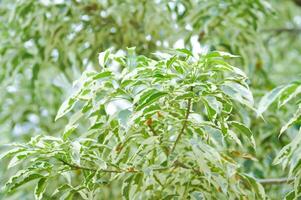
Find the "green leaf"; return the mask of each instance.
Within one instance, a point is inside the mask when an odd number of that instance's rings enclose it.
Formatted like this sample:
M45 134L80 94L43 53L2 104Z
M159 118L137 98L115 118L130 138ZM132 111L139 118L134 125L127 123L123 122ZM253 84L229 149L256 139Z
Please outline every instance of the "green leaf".
M101 72L93 76L93 79L96 80L104 78L109 77L113 74L112 73L111 71L103 71L105 72Z
M171 58L167 60L166 64L167 68L171 67L174 62L176 61L177 57L178 56L175 56L171 57Z
M127 48L128 55L127 58L127 66L130 71L131 71L136 68L137 64L136 48L137 47L129 47L131 48Z
M64 184L62 185L55 189L55 190L51 196L53 197L51 198L54 198L58 196L59 196L60 193L67 191L73 190L73 187L71 185L67 184Z
M281 107L287 103L292 99L297 96L297 95L301 93L301 85L298 83L292 83L294 84L290 84L282 94L279 99L278 106L279 107Z
M71 97L72 98L69 98L65 101L64 102L59 109L57 114L55 118L55 122L57 120L69 112L74 106L77 101L76 99Z
M292 149L293 149L291 144L287 144L289 145L284 146L277 155L273 162L273 165L276 165L281 163L282 161L284 164L284 160L292 153Z
M30 151L22 151L18 153L10 160L10 161L8 165L8 169L13 167L20 163L23 160L29 156L32 152Z
M231 53L220 51L215 51L211 52L205 55L206 58L217 57L229 58L233 58L240 57L240 56L229 54Z
M131 175L129 177L125 179L122 185L122 194L124 199L129 200L130 200L130 195L131 183L134 177L135 176Z
M235 100L249 107L249 108L253 108L254 100L253 101L253 96L251 92L247 87L235 82L230 82L226 81L221 87L221 88L223 92L234 100Z
M286 200L296 200L296 192L294 191L292 191L287 194L286 195L284 198ZM300 198L300 195L299 196Z
M227 132L232 139L241 147L243 147L243 146L240 140L234 132L230 130L227 131Z
M35 194L35 199L37 200L41 200L43 197L43 195L45 191L47 184L47 178L41 178L38 182L38 183L35 189L34 196Z
M175 50L186 55L193 57L193 56L192 52L186 49L179 49L181 48Z
M299 108L292 118L282 127L280 132L279 137L293 124L298 121L301 120L301 105Z
M219 114L221 110L222 109L218 106L220 106L217 101L216 98L212 97L208 97L206 98L202 98L202 100L205 106L207 113L208 116L211 121L213 119L216 118L217 114Z
M66 127L63 134L63 139L66 140L67 140L72 133L75 133L73 132L77 129L78 125L77 123L76 125L66 126Z
M258 109L257 110L257 114L258 116L262 115L262 113L266 111L266 110L282 93L286 90L288 86L280 86L267 93L262 97L259 103Z
M204 196L203 196L202 192L196 191L193 192L189 195L191 196L193 200L204 200Z
M43 178L43 175L35 173L26 173L28 174L24 174L22 178L20 179L22 180L17 181L17 180L12 182L8 184L6 184L6 187L9 187L9 191L12 191L23 185L24 185L24 184L36 179Z
M15 148L1 154L0 156L0 160L10 156L12 156L18 153L23 152L27 150L26 148L21 147L19 148Z
M255 179L255 178L252 177L246 174L241 175L245 178L245 179L250 185L250 187L251 185L253 189L254 188L256 193L256 197L257 195L259 199L264 199L262 200L266 199L266 196L265 191L262 185L258 183Z
M225 71L229 71L234 73L245 78L247 78L246 74L240 69L231 65L224 61L219 59L210 59L208 62L213 65L215 66L211 67L212 70L216 70L221 71L221 70Z
M103 68L105 68L105 66L107 62L110 55L110 51L108 50L105 51L100 53L99 52L98 59L99 65Z
M149 90L145 90L147 91L143 92L135 98L134 103L137 102L137 105L135 110L138 111L151 104L159 99L164 96L168 94L169 93L159 91L155 89L151 89Z
M239 122L235 121L230 121L229 124L236 128L240 133L247 136L251 143L254 149L255 149L256 146L255 141L253 137L253 134L250 129L243 124Z

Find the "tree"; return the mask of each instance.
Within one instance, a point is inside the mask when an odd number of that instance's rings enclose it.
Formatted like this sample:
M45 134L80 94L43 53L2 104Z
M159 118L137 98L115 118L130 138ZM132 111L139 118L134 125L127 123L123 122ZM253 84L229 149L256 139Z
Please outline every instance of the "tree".
M227 154L227 143L233 142L242 147L242 139L249 141L254 147L254 139L250 129L240 122L236 110L236 104L239 103L252 108L253 98L245 81L247 76L240 70L225 62L224 58L235 57L230 54L221 52L212 52L197 59L192 57L192 52L180 48L176 54L167 54L165 59L155 60L142 56L136 56L131 48L126 58L112 54L108 51L101 53L99 57L101 67L101 71L86 71L74 85L75 91L62 105L58 112L57 119L74 110L61 138L37 136L25 145L18 145L4 156L13 156L8 167L13 167L23 160L28 163L28 167L19 171L6 184L8 191L12 191L29 181L39 179L35 192L36 199L42 199L47 182L64 174L70 177L78 176L55 187L54 195L69 197L79 195L84 199L97 199L102 198L103 185L116 181L122 181L122 196L127 199L138 199L142 198L159 199L177 197L182 199L193 198L233 198L265 199L264 189L251 177L238 171L237 163ZM72 135L83 121L88 121L86 129L78 130L79 134ZM119 73L113 71L112 64L124 69ZM117 106L114 113L109 106ZM77 180L74 185L72 179Z
M221 172L228 172L229 166L239 181L238 185L228 183L229 187L225 187L225 181L233 180L231 176L222 176L221 180L214 186L206 182L196 184L198 190L192 194L197 200L201 194L208 198L228 198L236 196L250 198L264 198L263 185L267 198L276 199L282 198L297 199L299 195L299 113L298 109L300 61L300 7L298 1L293 0L282 2L272 0L268 1L213 0L165 1L102 1L94 0L82 1L72 0L60 1L30 0L12 1L2 0L0 4L0 44L1 64L0 77L1 93L0 128L3 138L0 143L0 151L6 155L8 148L2 144L13 142L18 147L2 159L0 167L0 185L4 185L7 180L21 170L16 179L11 179L14 183L36 179L27 184L17 188L13 193L1 193L7 199L33 198L34 188L37 184L36 198L47 198L55 192L53 186L64 184L56 195L73 195L76 199L89 193L88 199L93 198L97 180L104 198L121 198L120 188L123 182L130 182L122 191L129 191L129 199L134 191L144 191L136 185L146 182L146 173L150 178L155 174L158 180L148 179L156 188L149 187L142 195L149 195L149 191L159 191L164 174L171 171L147 171L144 167L150 165L148 157L136 156L147 162L137 170L145 170L126 174L129 178L122 177L123 173L103 173L104 177L93 178L91 186L82 181L98 166L104 167L102 161L96 162L82 160L90 156L85 150L91 148L100 150L96 144L103 143L103 138L96 138L94 131L104 128L103 124L93 118L97 116L107 117L119 134L111 136L115 142L126 138L124 125L132 125L127 120L135 110L123 111L120 116L109 111L120 111L119 100L105 103L98 113L89 117L90 106L86 107L87 111L82 117L79 112L86 100L74 98L74 92L81 83L102 72L111 73L103 81L114 80L114 85L106 84L108 97L115 90L123 76L137 58L136 64L142 62L138 67L148 69L149 65L155 63L163 69L168 62L183 64L184 69L189 69L193 66L201 66L208 61L207 56L222 63L215 63L212 71L208 69L208 81L216 78L221 82L212 84L221 89L216 92L226 103L217 98L207 98L208 93L201 96L189 96L199 91L195 87L185 92L183 99L178 99L179 105L176 109L176 117L172 120L181 119L172 126L176 133L169 131L166 138L161 137L163 131L171 129L161 124L172 122L162 118L172 110L160 104L162 100L172 101L171 95L155 93L153 103L168 111L155 113L151 118L140 117L139 126L143 127L141 141L149 137L153 138L152 143L143 145L147 148L153 147L160 156L165 155L169 167L174 168L175 176L168 177L179 181L191 175L193 179L200 176L190 171L198 167L196 161L183 156L176 160L178 153L193 152L191 143L186 143L196 132L214 136L214 142L200 135L197 141L207 147L205 153L217 152L222 161ZM166 92L167 81L174 78L155 74L154 78L156 85L154 92ZM217 124L219 127L203 128L193 132L196 120L203 120ZM63 159L50 153L50 147L62 148L66 155ZM194 186L186 185L183 193L181 187L177 188L179 194L187 196ZM228 114L222 115L219 107L225 107L228 102L233 108ZM169 193L175 182L171 182L163 193L150 193L155 197ZM117 149L124 150L123 146L112 142L115 146L105 159L109 159ZM131 150L129 154L141 145L130 141L126 147ZM84 154L79 164L74 160L80 148ZM88 98L93 87L87 83L84 98ZM185 120L185 107L190 99L191 104L187 120ZM99 69L97 54L107 48L111 49L99 55L103 69ZM133 99L122 100L128 104L141 97L132 93ZM168 153L177 139L177 135L181 135L172 154ZM59 111L59 120L54 120L63 99L67 99ZM201 174L202 181L213 179L207 174ZM124 160L122 170L132 170ZM159 136L154 136L148 124L153 125L153 129ZM210 173L217 173L211 164L208 169ZM31 159L36 159L36 163L32 166L27 162ZM107 181L112 175L116 175L116 181ZM136 46L135 53L133 49L125 50L128 46ZM228 59L232 54L240 56L234 59ZM61 175L54 175L61 170L67 170ZM217 72L217 65L226 71ZM87 140L77 142L79 138L90 138ZM45 173L51 173L54 177L46 177ZM43 144L40 153L36 148ZM72 90L72 82L78 79ZM90 81L98 83L102 79ZM250 102L254 95L254 105ZM39 175L37 168L43 169ZM15 185L7 185L8 190ZM194 73L187 70L184 74ZM195 113L202 116L197 119ZM6 170L8 164L12 169ZM85 188L76 187L83 184ZM231 80L232 73L236 77ZM207 192L215 191L214 195ZM106 165L111 170L113 166ZM172 85L179 86L179 82ZM240 191L235 190L236 185ZM243 70L249 78L243 74Z

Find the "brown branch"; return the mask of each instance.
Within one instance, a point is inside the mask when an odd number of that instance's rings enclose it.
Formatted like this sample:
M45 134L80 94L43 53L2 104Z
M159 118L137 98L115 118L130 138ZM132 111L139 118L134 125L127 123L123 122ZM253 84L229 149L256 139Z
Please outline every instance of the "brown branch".
M170 152L171 153L173 153L174 149L175 151L176 145L177 145L187 126L189 114L190 114L191 102L191 98L189 98L187 103L187 107L185 116L184 120L183 125L179 134L177 137L175 142ZM194 90L193 89L193 87L190 87L190 91Z
M57 159L60 161L64 164L68 166L73 170L84 170L96 172L116 173L142 173L145 171L141 170L137 170L132 168L124 170L109 170L101 169L99 170L91 168L75 165L67 162L62 159ZM284 184L288 184L292 183L295 179L294 177L292 178L275 178L261 179L257 179L257 182L265 186L266 185L273 185ZM152 170L155 171L160 171L158 172L169 170L173 167L177 168L178 167L185 169L191 170L195 172L197 174L201 174L201 172L197 169L189 167L183 163L177 160L170 166L168 167L156 168ZM161 186L163 185L156 176L155 178L156 180Z
M158 135L154 129L151 125L148 125L149 129L150 129L154 136L158 136Z
M150 129L154 136L158 136L157 132L155 130L152 126L151 124L148 124L149 129ZM165 155L168 155L169 153L169 148L165 146L161 146L162 150L164 151ZM160 140L160 146L162 143L160 138Z
M59 161L68 166L72 169L70 170L84 170L96 172L114 173L142 173L145 171L143 170L139 170L132 168L125 169L115 170L98 169L90 168L73 164L69 163L62 159L58 159ZM153 171L165 171L171 169L172 166L169 167L155 168L154 167Z
M114 170L109 170L101 169L99 170L91 168L80 166L72 164L67 162L62 159L57 159L60 161L64 164L68 166L73 170L84 170L98 172L116 173L128 172L130 171Z
M294 181L296 179L294 178L270 178L268 179L257 179L258 182L263 185L281 184L288 184Z

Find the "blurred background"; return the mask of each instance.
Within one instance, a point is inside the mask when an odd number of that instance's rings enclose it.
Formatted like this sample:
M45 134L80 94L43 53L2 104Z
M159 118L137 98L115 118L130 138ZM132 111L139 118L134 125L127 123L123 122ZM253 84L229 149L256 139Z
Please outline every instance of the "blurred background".
M0 136L0 153L6 149L5 144L13 142L26 142L33 136L40 134L57 136L61 134L67 119L54 122L57 110L65 98L71 91L72 82L78 78L84 69L98 69L98 53L109 48L123 55L127 47L136 47L136 53L152 57L154 53L173 48L189 48L196 56L212 50L225 51L242 56L232 63L246 72L249 77L249 84L257 101L268 91L279 85L300 80L301 66L301 0L271 0L267 1L255 0L176 0L172 1L158 0L0 0ZM289 118L291 111L297 108L293 105L288 105L281 110L271 109L265 113L265 120L256 118L256 114L241 108L241 115L254 133L257 145L257 152L252 152L248 146L242 151L252 154L258 160L239 160L244 170L257 178L278 177L286 177L287 171L271 164L276 154L296 133L296 128L290 129L288 134L279 139L278 134L281 127ZM28 184L6 199L32 199L32 186ZM283 196L290 186L279 186L265 186L270 198L279 199L279 195ZM13 172L7 172L5 159L0 163L0 186ZM108 198L112 195L108 191Z

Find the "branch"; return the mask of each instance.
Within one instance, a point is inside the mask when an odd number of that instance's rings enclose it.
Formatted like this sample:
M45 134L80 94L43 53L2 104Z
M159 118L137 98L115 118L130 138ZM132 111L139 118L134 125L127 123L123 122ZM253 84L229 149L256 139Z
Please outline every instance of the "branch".
M84 170L96 172L114 173L144 173L144 170L137 170L133 168L123 169L118 170L114 170L98 169L98 170L96 169L85 167L77 165L76 165L69 163L62 159L58 159L59 161L68 166L73 170ZM159 171L157 172L164 171L171 169L173 165L170 167L154 168L153 171Z
M174 151L176 146L184 132L185 128L186 130L189 114L190 114L191 102L191 98L188 99L188 100L186 113L183 125L181 130L170 152L170 153L174 153L172 152ZM193 89L193 87L190 87L190 91L194 90Z
M102 169L98 170L91 168L89 168L72 164L67 162L62 159L57 159L60 161L64 164L68 166L73 170L86 170L96 172L116 173L144 173L144 171L142 170L137 170L132 168L124 170L120 169L121 170L108 170ZM256 181L265 186L266 185L273 185L284 184L288 184L294 181L296 179L293 177L291 178L276 178L260 179L256 179L258 180ZM154 171L158 171L158 172L170 170L173 167L177 168L178 167L185 169L191 170L195 172L197 174L201 174L201 172L197 169L188 167L188 166L181 162L177 160L170 166L168 167L156 168L152 170ZM161 182L160 186L162 184Z
M269 179L257 179L258 182L263 185L281 184L288 184L294 181L296 179L294 178L271 178Z
M158 135L153 127L149 124L148 125L149 129L150 129L154 136L158 136Z
M99 170L91 168L80 166L72 164L67 162L62 159L57 159L60 161L64 164L68 166L73 170L84 170L98 172L116 173L128 172L130 171L114 170L109 170L101 169Z
M158 136L157 132L155 130L151 124L148 124L149 129L150 129L154 136ZM168 155L169 153L169 148L165 146L161 146L163 151L164 151L165 155ZM160 140L160 146L162 143L161 138Z
M296 33L301 33L301 28L274 28L270 29L265 29L262 31L271 32L275 32L277 34L283 33L284 32L298 34Z
M294 1L297 6L301 6L301 0L294 0Z

